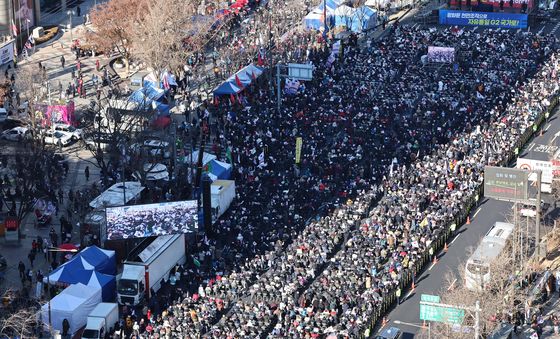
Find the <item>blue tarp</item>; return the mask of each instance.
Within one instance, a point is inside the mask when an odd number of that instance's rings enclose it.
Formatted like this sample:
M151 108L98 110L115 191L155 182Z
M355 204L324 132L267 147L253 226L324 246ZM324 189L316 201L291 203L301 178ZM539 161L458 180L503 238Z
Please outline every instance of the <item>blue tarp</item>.
M88 263L93 266L93 269L101 273L112 275L116 274L115 252L113 251L102 249L96 246L89 246L77 254L73 260L77 260L78 258L82 258Z
M256 66L252 64L249 64L224 81L222 84L215 88L213 92L215 96L225 95L236 94L242 91L246 87L251 84L254 79L262 74L263 68ZM239 79L239 80L243 86L239 86L236 81L236 75Z

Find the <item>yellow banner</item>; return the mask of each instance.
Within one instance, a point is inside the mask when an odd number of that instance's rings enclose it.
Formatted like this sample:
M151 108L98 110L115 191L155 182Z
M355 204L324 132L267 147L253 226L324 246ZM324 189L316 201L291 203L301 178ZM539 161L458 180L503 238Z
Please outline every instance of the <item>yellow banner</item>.
M299 164L301 160L302 139L302 138L303 137L297 137L296 140L296 146L295 163L298 164Z

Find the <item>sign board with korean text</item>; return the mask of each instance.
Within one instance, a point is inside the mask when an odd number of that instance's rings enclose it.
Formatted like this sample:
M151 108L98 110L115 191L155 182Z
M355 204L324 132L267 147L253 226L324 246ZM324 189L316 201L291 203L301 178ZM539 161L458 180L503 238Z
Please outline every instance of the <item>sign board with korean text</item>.
M528 178L529 172L520 169L501 167L485 166L484 175L484 194L486 197L493 198L498 200L514 202L522 202L528 200Z
M542 174L541 183L552 183L554 172L556 168L555 164L551 161L533 160L534 159L517 158L516 168L529 171L541 170ZM531 173L528 177L530 181L536 181L537 176L536 173Z
M436 295L421 294L421 301L428 302L439 303L440 301L440 297Z
M5 240L8 241L18 241L19 239L19 234L18 230L20 225L19 220L15 217L8 216L4 221L5 229Z
M427 304L421 300L420 305L420 320L427 321L431 321L447 323L452 324L462 324L465 316L465 310L460 308L452 307L445 305L435 305L432 303Z
M288 63L288 77L294 79L307 81L312 80L313 76L313 65L311 64L302 64Z
M484 28L505 28L514 29L527 28L528 16L527 14L506 13L492 12L472 12L468 11L446 10L439 9L439 24L444 25L476 26Z

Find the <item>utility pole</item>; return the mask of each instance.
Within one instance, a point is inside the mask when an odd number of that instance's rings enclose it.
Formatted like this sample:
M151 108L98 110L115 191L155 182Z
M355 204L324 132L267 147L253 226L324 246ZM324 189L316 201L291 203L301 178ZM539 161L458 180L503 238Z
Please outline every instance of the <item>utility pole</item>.
M540 260L542 253L541 254L540 241L540 229L541 207L541 190L542 174L542 170L538 170L536 171L537 177L537 181L536 214L536 230L535 234L536 238L536 251L537 259Z
M277 105L278 113L280 113L281 107L281 73L280 64L278 64L276 65L277 75Z
M479 339L480 337L480 309L479 302L477 299L475 306L475 324L474 328L475 332L475 339Z

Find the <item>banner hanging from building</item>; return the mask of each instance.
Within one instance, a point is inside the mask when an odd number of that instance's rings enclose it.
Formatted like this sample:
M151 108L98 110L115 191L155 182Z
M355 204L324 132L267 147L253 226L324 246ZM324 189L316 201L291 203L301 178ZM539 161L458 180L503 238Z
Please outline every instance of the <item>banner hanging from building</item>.
M527 28L528 16L527 14L504 13L484 12L473 12L450 10L439 10L439 24L446 25L476 26L494 28L503 28L520 29Z

